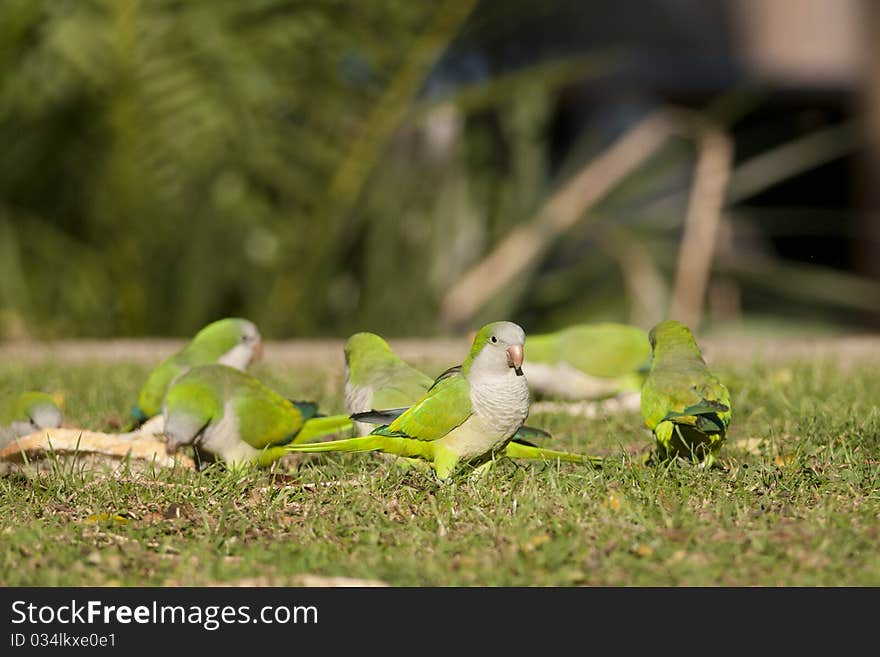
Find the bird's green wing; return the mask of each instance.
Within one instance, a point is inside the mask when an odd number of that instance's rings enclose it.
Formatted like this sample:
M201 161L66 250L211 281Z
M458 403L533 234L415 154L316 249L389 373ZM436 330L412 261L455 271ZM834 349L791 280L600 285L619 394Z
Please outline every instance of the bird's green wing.
M725 430L729 424L731 416L731 403L729 391L726 386L717 379L714 374L709 373L704 382L697 390L701 397L702 403L709 406L711 410L700 415L705 415L714 414L723 424L723 430Z
M693 384L694 378L676 371L653 371L646 380L641 391L641 408L647 426L652 429L675 414L676 420L687 422L684 411L701 403L703 399Z
M377 428L372 433L377 435L402 436L428 441L439 440L470 417L473 411L470 396L470 388L467 379L458 372L437 379L431 389L416 403L387 426Z
M432 388L442 381L451 377L461 376L462 372L462 365L457 365L451 367L444 371L435 378L428 389Z
M647 332L637 327L612 323L600 323L598 324L573 326L561 333L559 340L559 358L586 374L603 378L614 378L621 377L636 371L650 361L651 350Z
M403 363L395 377L399 382L399 387L407 392L412 393L420 390L425 391L433 385L434 379L423 372L405 363ZM422 392L419 397L424 393Z
M371 406L375 409L385 409L409 406L423 397L425 393L433 384L433 379L427 375L401 362L400 367L392 369L387 380L378 382L374 390Z
M642 388L641 401L642 412L648 427L653 429L662 422L667 421L695 426L703 431L712 432L724 431L729 423L730 413L730 400L727 388L708 372L698 384L690 384L686 381L678 381L676 377L664 377L662 381L656 376L650 376Z
M146 419L161 413L162 405L165 395L170 384L185 368L179 363L179 359L175 355L168 358L157 366L148 376L139 393L137 408L133 413Z
M281 395L255 381L246 380L238 384L230 398L238 420L239 431L242 439L257 450L267 446L284 444L292 441L303 425L303 416L299 409Z
M725 413L729 413L730 407L722 403L713 400L701 399L698 403L687 407L681 411L671 411L667 413L663 420L674 420L686 418L696 418L695 425L702 430L719 432L724 430L726 424L721 419Z
M384 409L409 407L424 395L427 388L423 388L416 394L409 394L397 387L388 386L374 391L371 404L372 408L377 410Z

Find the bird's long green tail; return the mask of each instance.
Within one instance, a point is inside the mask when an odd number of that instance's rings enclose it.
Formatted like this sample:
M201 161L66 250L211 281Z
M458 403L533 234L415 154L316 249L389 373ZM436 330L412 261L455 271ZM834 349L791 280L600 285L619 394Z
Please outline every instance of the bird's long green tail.
M294 445L309 443L328 435L334 434L345 433L352 434L354 427L354 423L348 415L335 415L331 416L314 417L306 421L291 443Z
M339 451L344 452L357 452L380 451L406 457L418 457L429 459L433 458L433 446L430 442L416 440L408 438L373 435L364 436L339 440L307 444L294 443L280 448L288 452L304 452L309 453Z
M504 449L504 454L512 458L520 458L544 460L559 460L567 462L584 463L588 463L594 465L600 465L603 461L602 457L577 454L541 448L514 442L509 442Z

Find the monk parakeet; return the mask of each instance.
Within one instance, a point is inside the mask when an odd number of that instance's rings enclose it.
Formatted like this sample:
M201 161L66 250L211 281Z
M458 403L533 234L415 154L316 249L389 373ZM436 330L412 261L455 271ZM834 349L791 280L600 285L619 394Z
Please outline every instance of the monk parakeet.
M731 415L729 391L708 368L690 330L680 322L668 320L656 325L649 333L652 356L650 371L641 390L641 411L647 425L653 432L657 445L658 454L661 459L679 456L701 461L706 468L711 466L725 438Z
M650 357L650 348L647 332L637 327L611 322L574 325L552 333L531 335L525 340L529 358L524 368L533 392L539 395L570 399L595 399L629 391L637 392L643 383Z
M434 379L410 365L398 356L384 339L376 334L368 332L358 332L349 337L344 346L345 368L345 384L344 395L346 410L352 414L377 409L393 409L410 407L421 398L434 383ZM374 427L371 423L357 422L355 426L359 435L368 434Z
M309 445L292 445L286 448L291 451L314 452L338 451L349 452L377 451L427 461L441 480L448 479L462 463L477 467L491 462L494 456L502 452L529 415L529 388L522 369L525 337L522 328L511 322L502 321L486 325L476 334L469 354L462 364L442 373L421 398L389 422L374 429L370 435ZM588 457L540 449L527 445L515 444L515 456L534 458L557 458L579 462L588 461ZM354 414L354 420L366 420L374 413Z
M368 332L358 332L349 337L344 346L345 366L345 403L347 412L372 420L355 422L356 435L370 434L376 424L390 423L405 410L420 400L435 382L431 377L412 366L398 356L381 336ZM523 426L514 434L513 441L530 446L529 440L550 437L547 432L533 427ZM380 413L366 413L380 409Z
M16 438L43 429L60 427L62 422L62 413L53 396L46 393L33 391L26 391L7 401L0 409L0 449Z
M170 383L179 375L196 366L217 363L243 370L254 360L259 358L262 349L260 333L255 325L246 319L236 318L226 318L214 322L202 328L183 349L162 361L150 374L140 390L137 406L131 411L135 427L150 418L161 413L163 399Z
M351 435L353 423L347 415L319 416L315 404L288 400L247 373L226 365L215 364L194 367L176 379L167 392L163 406L164 428L167 451L172 454L181 445L193 445L199 454L219 459L232 465L254 462L260 465L267 465L285 454L287 446L341 433Z

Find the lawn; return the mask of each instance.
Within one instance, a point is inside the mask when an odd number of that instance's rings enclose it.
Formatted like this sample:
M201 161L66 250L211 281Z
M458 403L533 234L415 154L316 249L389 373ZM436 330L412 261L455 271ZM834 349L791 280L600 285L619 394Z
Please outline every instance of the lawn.
M779 585L783 586L880 585L880 373L875 360L852 359L842 364L828 354L812 357L726 359L709 363L731 390L734 418L717 468L707 471L685 464L643 466L641 456L652 442L637 410L586 418L561 412L533 412L528 423L552 431L552 446L607 456L602 469L573 464L500 461L484 480L461 479L445 485L372 454L288 456L270 471L228 472L215 465L203 471L128 472L115 477L87 472L74 463L59 462L47 474L29 478L13 472L0 477L0 585L107 585L310 584L341 577L400 586L495 585L556 586ZM36 387L65 395L66 424L98 430L114 430L123 421L150 366L149 361L30 361L11 359L0 362L0 390ZM341 358L322 367L273 362L270 350L253 372L292 398L317 400L326 413L342 410ZM439 362L428 370L439 372L449 362Z

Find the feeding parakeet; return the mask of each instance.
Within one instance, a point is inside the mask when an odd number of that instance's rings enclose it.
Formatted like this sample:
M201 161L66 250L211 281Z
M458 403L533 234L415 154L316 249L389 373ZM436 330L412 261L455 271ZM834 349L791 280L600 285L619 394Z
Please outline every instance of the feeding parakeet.
M26 391L9 400L0 409L0 449L17 438L43 429L60 427L62 422L62 413L53 396L46 393L34 391Z
M314 403L295 402L287 399L247 373L225 365L214 364L194 367L173 382L164 398L163 413L167 452L172 453L181 445L193 445L200 454L220 459L231 466L252 461L260 465L267 465L287 453L285 446L315 440L328 435L343 433L351 434L353 423L347 415L320 416Z
M170 383L179 375L196 366L217 363L229 366L244 371L252 361L259 358L262 349L260 333L255 325L248 320L239 318L226 318L211 323L202 328L183 349L162 361L150 374L140 390L137 404L132 412L135 427L150 418L161 413L163 400Z
M680 322L668 320L658 324L650 331L649 338L652 351L651 367L641 392L641 411L647 425L654 433L660 459L679 456L701 461L706 468L711 466L725 438L731 415L729 391L708 368L690 330Z
M552 333L531 335L525 340L530 359L524 368L531 388L538 395L569 399L596 399L628 391L637 392L643 383L650 357L650 347L647 333L638 327L609 322L574 325Z
M490 463L494 456L502 452L529 415L529 388L522 369L524 356L523 345L525 338L522 328L511 322L502 321L486 325L476 334L469 354L463 363L439 376L418 401L395 417L386 425L379 426L366 436L307 445L292 445L287 448L292 451L313 452L341 451L346 452L376 451L425 460L430 463L439 479L448 479L461 463L477 467ZM586 457L514 443L508 455L529 458L555 458L579 462L592 461ZM367 419L373 412L352 415L355 420Z

